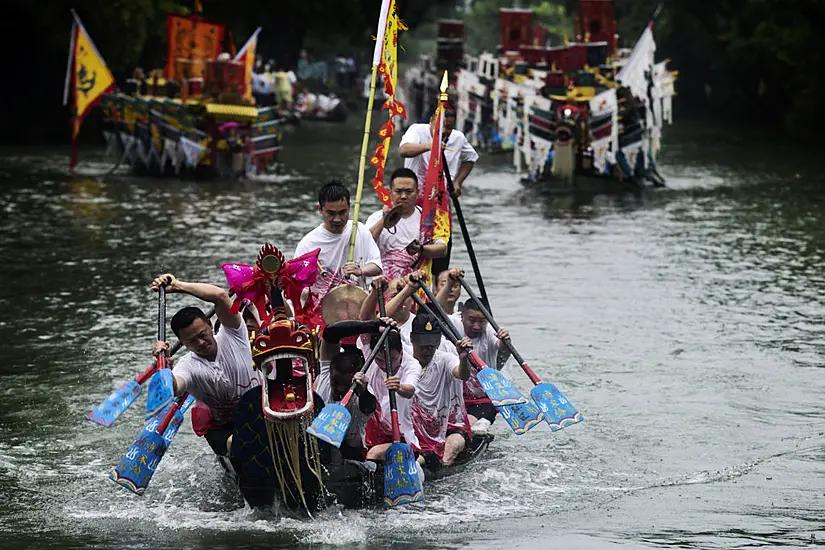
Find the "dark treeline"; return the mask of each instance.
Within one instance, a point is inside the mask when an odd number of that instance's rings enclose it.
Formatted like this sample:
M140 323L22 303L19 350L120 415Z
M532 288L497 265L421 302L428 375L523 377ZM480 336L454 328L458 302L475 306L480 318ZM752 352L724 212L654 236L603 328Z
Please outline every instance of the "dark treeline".
M69 9L74 8L117 79L122 82L138 65L146 70L163 67L165 57L165 20L167 13L190 14L195 3L190 0L125 0L107 2L87 0L50 0L46 2L27 0L5 0L3 4L2 31L8 45L6 63L3 107L0 111L0 143L7 145L43 143L69 143L69 110L61 105L72 19ZM302 47L307 46L315 56L331 56L340 53L364 58L371 47L381 0L276 0L267 2L258 0L203 0L203 17L224 23L232 33L236 47L240 48L257 26L263 26L259 41L259 53L285 66L294 66ZM432 6L449 0L416 0L404 2L400 9L405 20L415 26Z
M672 59L671 67L680 71L675 102L721 116L742 118L788 130L793 138L801 134L815 135L815 129L825 121L825 107L818 94L825 86L825 41L820 37L825 24L825 0L665 0L663 10L655 26L658 51L656 57ZM639 34L661 0L616 0L620 34L631 41Z
M825 104L818 99L818 90L825 88L825 41L820 39L818 29L825 27L825 0L663 0L664 8L655 26L659 59L670 57L672 68L679 70L677 107L746 118L757 123L782 127L795 136L825 123ZM125 78L137 65L147 69L162 67L165 56L165 13L188 13L194 3L188 0L137 0L105 2L86 0L51 0L47 2L5 0L2 22L7 49L3 108L0 112L0 144L68 142L68 110L61 105L71 23L70 7L75 9L118 80ZM380 0L309 0L299 1L203 0L205 18L225 22L232 33L236 47L240 47L256 26L263 26L258 52L282 65L294 66L302 46L318 57L341 53L367 60ZM412 41L417 29L434 29L433 21L439 15L465 16L472 24L467 37L479 42L488 29L496 33L498 7L514 5L510 0L475 0L470 15L452 12L455 0L401 0L398 5L412 31L401 38ZM623 45L631 47L661 0L614 0ZM541 4L548 20L561 33L577 10L578 0L558 0L565 8L561 13L547 5L554 2L521 0L521 5ZM420 43L420 49L434 51L435 43Z

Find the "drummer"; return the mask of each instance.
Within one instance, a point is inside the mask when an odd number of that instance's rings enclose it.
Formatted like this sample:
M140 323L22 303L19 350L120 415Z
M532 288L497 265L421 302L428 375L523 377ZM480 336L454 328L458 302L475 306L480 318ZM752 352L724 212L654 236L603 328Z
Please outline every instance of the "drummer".
M389 280L403 277L412 272L421 254L426 258L441 258L447 254L447 245L441 238L432 243L422 245L419 241L422 208L417 205L419 190L416 174L411 169L403 167L393 171L390 180L390 196L392 207L386 205L367 219L366 225L376 242L380 252L384 276Z
M318 212L322 219L322 223L303 237L296 248L294 257L298 257L309 252L320 248L318 259L321 268L318 278L311 289L318 294L317 299L319 303L330 290L341 284L355 284L366 290L369 279L382 273L382 264L380 252L370 232L363 223L358 222L354 252L354 261L348 261L348 257L352 227L349 219L350 193L340 180L334 179L319 189L318 198Z

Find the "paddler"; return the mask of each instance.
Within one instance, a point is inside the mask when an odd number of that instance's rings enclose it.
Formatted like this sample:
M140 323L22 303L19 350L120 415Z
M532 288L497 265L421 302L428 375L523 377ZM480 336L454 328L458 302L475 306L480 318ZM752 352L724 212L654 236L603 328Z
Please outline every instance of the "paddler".
M412 297L418 289L417 282L425 280L426 274L423 270L410 273L405 277L396 279L387 283L383 277L379 277L373 280L372 289L362 305L361 312L361 319L372 319L375 315L377 300L377 293L383 291L387 300L386 307L386 313L397 322L404 346L412 350L411 331L415 315L412 311L414 303ZM455 347L446 338L442 338L438 349L448 352L456 353Z
M377 408L367 424L365 436L367 448L367 460L383 460L386 452L393 442L392 425L389 397L389 390L395 391L399 426L402 440L417 450L418 443L412 424L410 408L410 399L414 396L421 373L421 366L409 351L405 351L399 332L393 331L385 341L389 343L391 362L390 372L391 376L387 377L387 370L382 352L377 355L372 366L367 372L370 391L377 397ZM369 355L370 351L377 343L380 337L378 333L373 333L367 343L360 339L359 343L364 355Z
M347 262L352 225L349 220L350 194L347 188L337 179L333 179L318 191L318 212L322 219L322 223L303 237L297 246L294 257L298 257L316 249L320 248L318 259L321 270L312 290L318 294L317 298L318 304L330 290L341 284L355 284L366 290L367 286L366 278L379 275L382 271L382 264L379 250L370 232L363 223L358 222L354 253L354 262Z
M471 172L479 156L462 132L455 129L456 113L449 105L444 109L442 137L444 144L444 152L456 197L461 195L464 182ZM436 109L434 108L428 124L417 123L410 126L404 134L399 147L399 153L405 160L405 167L412 169L417 176L419 187L419 205L423 202L427 170L429 165L433 136L435 135ZM449 267L449 262L452 240L450 239L446 255L432 261L432 272L435 277Z
M503 340L510 338L508 329L503 327L497 332L490 326L474 299L465 301L460 312L450 315L453 326L458 330L459 336L469 338L473 348L486 365L494 368L503 365L510 353ZM464 397L473 433L485 434L496 417L497 410L489 399L475 376L476 370L472 368L472 375L464 384ZM463 268L456 268L448 271L448 288L452 288L464 274ZM435 298L446 311L451 293L442 291ZM498 358L501 353L502 359Z
M419 188L416 174L411 169L404 167L395 170L390 177L390 195L392 207L386 206L371 215L366 221L366 225L376 242L380 251L384 276L391 280L405 276L411 272L421 255L427 258L441 258L447 254L447 246L441 238L432 243L422 245L419 241L421 218L421 207L417 205Z
M411 337L414 357L420 363L422 370L411 406L411 417L422 456L418 459L423 465L428 454L433 455L442 466L451 466L473 435L463 398L463 383L470 379L471 373L468 356L472 348L470 340L464 336L458 343L458 355L438 349L441 344L442 334L436 318L428 313L418 313L412 323Z
M207 408L200 408L201 414L196 415L193 409L193 427L198 436L204 436L215 453L224 456L230 455L234 416L239 399L250 389L260 385L260 381L254 369L247 327L240 313L231 313L233 301L224 290L211 284L179 281L174 275L168 273L158 276L152 283L152 288L155 292L164 283L166 293L180 293L187 294L214 305L217 318L221 324L221 330L215 335L209 320L198 307L185 307L178 311L171 320L171 329L189 352L175 364L173 372L173 390L176 396L186 391ZM168 342L156 342L153 351L155 355L170 348Z
M367 422L376 409L376 398L368 388L368 379L366 375L359 372L364 363L364 357L361 351L357 349L342 350L340 343L342 339L362 334L371 334L388 327L395 327L396 323L390 318L370 321L340 321L326 326L323 333L320 351L320 373L315 382L315 390L325 404L340 403L353 381L357 382L353 397L346 407L351 415L351 422L340 448L342 458L363 461L366 457L366 446L365 439Z

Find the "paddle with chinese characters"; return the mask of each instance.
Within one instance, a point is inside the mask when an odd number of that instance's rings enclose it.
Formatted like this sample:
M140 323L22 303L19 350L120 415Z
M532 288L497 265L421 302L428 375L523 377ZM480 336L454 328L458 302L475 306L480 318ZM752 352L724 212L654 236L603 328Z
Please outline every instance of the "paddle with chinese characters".
M336 447L340 447L351 421L351 414L346 408L354 393L357 384L354 380L342 400L336 404L327 404L313 421L306 431L312 435ZM377 347L371 351L360 371L363 375L368 370L387 338L391 329L387 327L380 336Z
M384 470L384 505L388 508L423 500L423 488L415 455L411 446L401 441L395 391L389 390L389 402L390 406L393 436L393 443L385 453ZM387 378L392 376L392 364L391 353L388 340L383 345L385 367ZM379 291L377 295L380 317L386 318L386 307L384 293Z
M142 391L142 384L158 372L160 368L157 360L133 380L126 383L118 389L112 392L107 398L88 413L85 418L102 426L109 427L134 403ZM156 411L169 404L169 398L164 399L160 408L155 405L162 400L160 396L152 397L152 393L162 391L166 384L158 384L156 391L150 381L147 402L147 417L150 410L154 409ZM169 357L174 356L183 346L179 340L170 348ZM205 314L210 319L214 314L214 307ZM150 400L156 404L149 405Z
M542 418L541 413L536 406L529 402L524 403L517 403L506 406L497 406L498 410L516 435L522 435L540 423ZM446 338L457 347L459 339L459 334L446 315L441 309L438 315L416 295L412 295L421 311L434 316ZM482 369L486 366L479 356L473 352L469 356L476 369ZM440 306L436 303L436 310Z
M160 415L149 420L128 450L110 474L109 478L137 494L143 495L160 462L183 421L185 411L196 401L187 393L183 393L166 411L161 420L157 420Z
M571 425L582 421L583 417L558 389L554 384L542 382L514 347L510 339L504 339L503 341L513 355L516 360L535 386L531 391L531 396L543 414L544 418L554 432ZM459 277L460 283L470 296L478 305L482 313L494 330L498 332L500 328L488 310L465 281L463 277Z

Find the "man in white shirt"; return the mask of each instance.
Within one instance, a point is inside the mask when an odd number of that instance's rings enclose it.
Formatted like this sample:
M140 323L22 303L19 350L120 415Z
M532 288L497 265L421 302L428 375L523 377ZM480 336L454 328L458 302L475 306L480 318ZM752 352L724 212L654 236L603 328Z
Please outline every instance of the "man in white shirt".
M382 264L379 250L370 232L363 223L358 222L354 252L354 261L348 261L349 248L352 225L349 220L350 194L339 180L334 179L319 189L318 200L318 211L322 219L322 223L303 237L297 246L294 257L298 257L308 252L321 248L318 260L322 269L312 289L318 294L318 304L330 290L343 283L367 287L366 277L373 277L382 273ZM356 280L349 279L356 276Z
M446 144L444 152L456 195L460 196L464 182L472 170L479 156L462 132L454 129L456 118L455 110L448 109L444 111L443 122L442 139ZM426 179L426 174L429 163L433 137L435 133L435 108L428 124L417 123L410 126L404 134L399 147L399 153L405 160L405 167L411 169L417 174L420 194L422 198Z
M488 367L497 368L505 363L510 354L509 349L504 344L503 340L509 339L509 330L503 327L497 332L490 326L474 299L464 301L461 311L450 316L452 324L457 328L460 336L465 336L469 338L475 351ZM464 398L473 432L481 434L486 433L489 427L495 419L497 412L476 378L477 371L473 366L471 376L464 384ZM503 355L499 361L499 354Z
M383 274L389 281L411 273L421 254L427 258L440 258L447 254L447 246L440 238L432 243L422 245L419 241L421 218L421 209L417 204L419 189L416 175L411 169L404 167L393 171L390 180L390 196L393 207L385 206L368 218L366 224L377 244L381 255ZM400 218L394 226L389 229L385 227L389 214L392 210L400 212Z
M171 329L190 352L175 364L173 372L173 387L175 396L187 392L208 407L208 417L196 421L193 415L193 426L198 434L205 436L210 446L217 454L226 456L230 453L234 416L238 401L249 390L261 384L253 366L251 349L246 325L240 313L236 314L231 313L232 301L225 291L211 284L183 282L171 274L165 274L156 278L151 285L154 291L163 283L167 293L186 293L214 305L217 317L221 324L221 329L216 336L208 319L200 309L193 307L186 307L177 312L171 320ZM156 342L154 354L169 347L168 342Z
M440 464L450 467L471 438L470 425L463 398L463 382L470 378L471 372L467 357L472 348L470 340L466 337L458 342L457 354L442 351L438 349L443 338L436 317L426 313L418 313L413 321L411 336L414 358L421 364L422 371L411 405L411 417L419 448L424 455L432 453ZM423 455L418 461L423 463L426 459Z
M461 195L463 184L479 157L462 132L454 129L456 118L455 111L449 108L444 110L442 136L444 151L456 198ZM433 137L436 131L435 124L435 108L428 124L415 123L406 130L399 147L399 153L405 160L405 167L412 169L417 175L419 187L419 206L423 201L427 170L430 160ZM449 267L449 261L452 243L450 238L446 255L432 261L431 271L434 277Z

